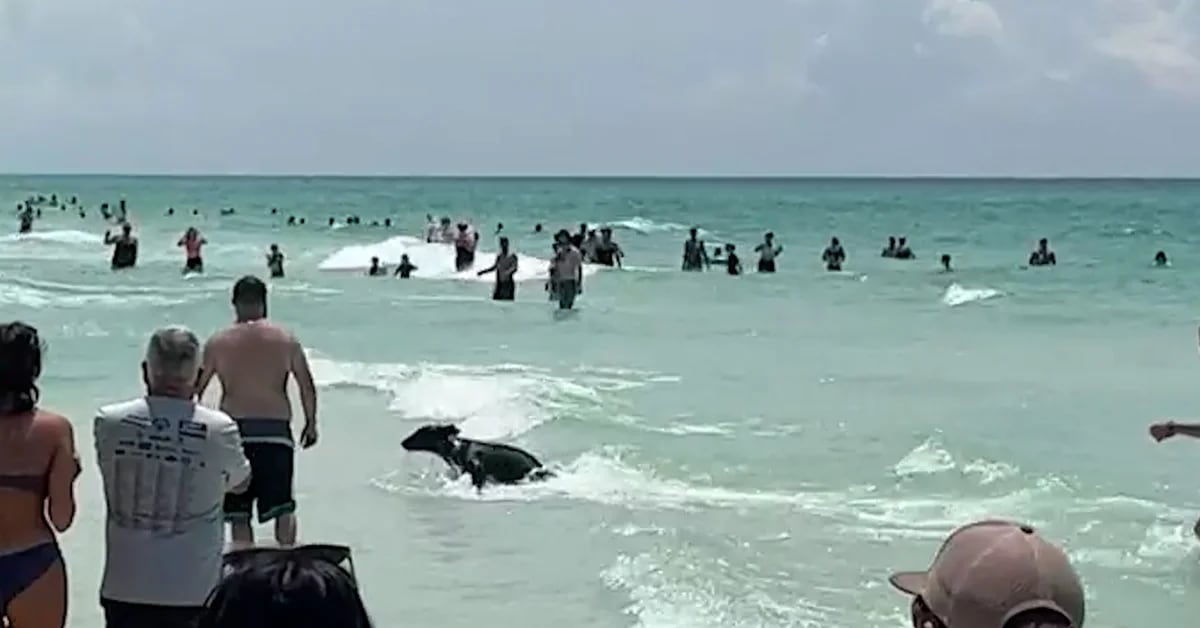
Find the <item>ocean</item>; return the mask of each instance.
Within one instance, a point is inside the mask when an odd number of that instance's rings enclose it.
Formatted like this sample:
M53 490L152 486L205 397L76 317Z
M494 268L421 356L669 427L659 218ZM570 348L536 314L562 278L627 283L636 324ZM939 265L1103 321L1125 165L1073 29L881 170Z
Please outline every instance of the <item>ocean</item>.
M90 434L95 407L142 394L138 364L154 327L181 322L206 336L231 321L230 287L243 273L265 274L265 249L277 242L287 256L288 277L271 282L270 316L293 328L308 348L320 390L321 443L299 455L297 487L302 540L351 544L365 597L378 626L674 627L906 627L908 601L885 584L891 570L926 567L946 532L973 519L1003 517L1029 521L1067 549L1089 592L1088 626L1185 625L1200 613L1200 551L1190 528L1200 514L1200 442L1152 443L1146 428L1154 418L1199 416L1196 297L1200 271L1200 181L486 179L96 177L0 177L0 195L11 209L30 194L78 195L88 214L46 208L32 235L0 235L1 318L29 320L50 346L42 382L43 404L72 418L85 469L78 485L79 518L63 540L71 578L71 627L102 626L97 597L103 554L103 504ZM475 491L430 455L404 453L398 443L417 426L452 420L469 436L518 444L544 459L559 475L542 484ZM625 269L592 272L572 316L558 316L542 289L550 241L532 226L576 228L580 222L611 225L627 256ZM490 262L496 223L503 223L523 266L515 304L490 302L490 280L454 275L450 250L420 241L427 213L471 220L483 234L479 262ZM774 231L784 249L776 275L679 272L683 240L693 224L710 246L735 242L749 271L763 231ZM136 271L110 273L98 205L126 198L143 248ZM205 275L183 278L178 236L193 224L208 238ZM363 275L371 255L392 263L405 251L421 269L411 281ZM819 254L834 235L849 253L845 273L825 273ZM1049 237L1058 267L1029 269L1023 265L1038 238ZM914 261L880 259L888 235L907 236L917 256ZM363 225L329 228L327 219L361 215ZM938 273L942 253L952 254L956 273ZM1159 249L1172 256L1171 268L1152 267ZM305 226L285 226L286 216L306 217Z

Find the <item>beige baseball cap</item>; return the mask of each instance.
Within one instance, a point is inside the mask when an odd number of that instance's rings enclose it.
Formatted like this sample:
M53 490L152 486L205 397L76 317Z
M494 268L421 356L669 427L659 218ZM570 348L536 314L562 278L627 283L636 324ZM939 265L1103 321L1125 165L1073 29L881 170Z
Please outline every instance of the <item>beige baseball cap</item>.
M927 571L895 573L889 581L902 592L922 598L928 608L949 628L1003 628L1008 621L1024 611L1046 609L1062 614L1074 628L1082 628L1085 614L1085 597L1080 580L1063 551L1040 537L1031 526L1005 521L989 520L969 524L953 532L945 541Z

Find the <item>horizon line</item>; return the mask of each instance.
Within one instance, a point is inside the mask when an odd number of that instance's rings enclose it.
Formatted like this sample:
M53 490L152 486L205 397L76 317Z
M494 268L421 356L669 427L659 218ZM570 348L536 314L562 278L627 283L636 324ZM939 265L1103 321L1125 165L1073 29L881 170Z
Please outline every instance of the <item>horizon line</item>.
M0 172L0 178L165 178L292 179L384 179L407 180L462 180L527 181L532 180L555 181L621 180L628 181L1047 181L1200 181L1200 175L1172 176L1118 174L1106 175L1069 175L1053 174L1031 175L1003 174L660 174L383 174L323 173L219 173L185 172L178 173L30 172Z

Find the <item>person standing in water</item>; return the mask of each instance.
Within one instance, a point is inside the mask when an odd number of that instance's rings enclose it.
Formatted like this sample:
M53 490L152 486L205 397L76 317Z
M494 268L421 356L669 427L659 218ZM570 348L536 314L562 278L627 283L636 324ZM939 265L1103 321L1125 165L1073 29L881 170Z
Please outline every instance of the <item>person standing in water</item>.
M427 214L426 217L427 223L425 233L425 239L426 243L432 243L438 241L439 228L438 223L431 214Z
M825 262L827 271L841 271L844 262L846 258L846 254L838 239L839 238L833 237L830 244L825 250L822 255L822 261Z
M896 258L897 248L896 236L889 236L887 246L881 251L881 257L886 258Z
M727 274L734 276L741 275L743 271L740 259L736 253L736 246L732 244L726 244L726 259L725 259Z
M1045 237L1039 240L1038 248L1031 253L1028 263L1029 266L1056 266L1056 257L1053 251L1049 250L1048 245L1048 241Z
M582 291L582 271L583 261L580 251L573 246L570 235L565 230L559 233L558 251L552 264L552 281L554 285L553 291L557 298L560 310L567 310L572 309L576 298Z
M105 245L112 246L111 269L116 270L135 267L137 261L138 253L138 239L132 235L132 225L127 222L122 224L120 236L113 236L110 232L106 231L104 238Z
M915 259L915 255L909 247L908 248L906 237L900 237L897 246L894 257L897 259L906 260L910 260Z
M266 256L267 266L271 278L282 278L285 276L284 267L284 255L280 250L278 245L274 243L270 245L270 249Z
M764 242L756 246L755 250L760 256L757 269L759 273L776 273L776 257L782 253L783 248L774 242L775 233L769 232L764 235Z
M183 271L185 274L194 272L199 273L203 273L202 247L208 242L195 227L189 227L176 245L185 248L185 253L186 257Z
M685 240L683 251L682 270L692 272L701 271L709 267L711 263L709 259L704 241L698 239L698 229L694 227L690 229L690 235L689 239Z
M475 252L478 241L478 234L471 231L466 223L457 224L458 234L455 240L455 264L457 272L462 272L470 268L474 264Z
M32 230L34 219L34 212L30 204L26 203L18 215L19 221L19 226L18 233L23 234L30 233Z
M367 272L368 276L382 276L386 275L386 269L381 263L379 257L372 257L370 266Z
M500 250L493 265L478 272L478 277L491 272L496 272L496 281L492 300L503 301L513 301L515 297L515 285L514 276L518 269L518 258L516 254L510 252L509 240L506 236L499 239Z
M1160 250L1156 254L1154 260L1155 266L1160 267L1165 267L1169 265L1169 261L1165 252Z
M941 256L942 272L945 273L949 273L953 272L951 265L951 256L948 254L944 254Z
M418 269L418 267L412 264L408 255L402 253L400 261L394 273L394 276L398 276L403 279L407 279L411 277L412 272Z
M210 338L203 351L203 369L197 388L197 398L201 398L214 376L219 378L222 390L219 409L235 419L252 471L250 486L244 494L227 494L224 507L226 519L231 523L233 543L243 546L254 544L251 516L256 504L259 523L275 522L275 541L282 546L294 546L297 537L296 504L293 491L295 453L291 426L292 409L287 390L288 378L295 378L305 419L299 442L306 450L318 442L318 402L317 391L303 346L293 333L267 319L267 285L256 276L244 276L234 285L232 301L237 321Z
M595 249L595 263L610 267L615 266L621 269L624 254L621 248L612 238L612 227L603 227L601 230L601 240ZM570 244L568 237L568 244Z

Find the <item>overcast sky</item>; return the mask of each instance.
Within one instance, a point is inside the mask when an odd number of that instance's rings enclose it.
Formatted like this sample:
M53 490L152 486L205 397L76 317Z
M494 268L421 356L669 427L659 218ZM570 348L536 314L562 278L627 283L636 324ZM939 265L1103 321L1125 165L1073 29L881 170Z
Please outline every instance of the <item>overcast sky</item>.
M1200 6L1186 0L209 0L0 0L0 172L450 174L851 174L1200 175Z

